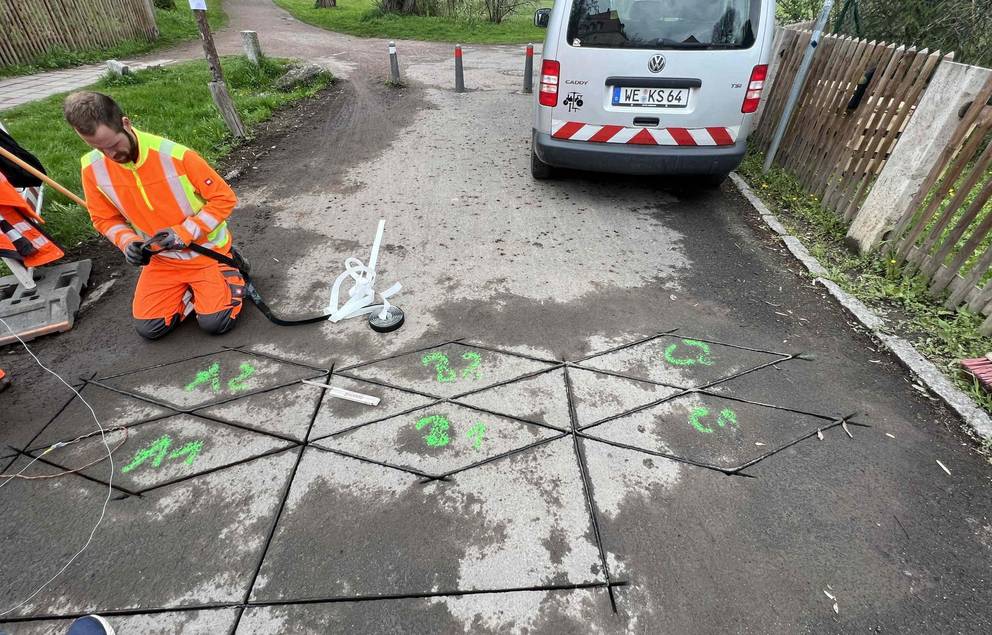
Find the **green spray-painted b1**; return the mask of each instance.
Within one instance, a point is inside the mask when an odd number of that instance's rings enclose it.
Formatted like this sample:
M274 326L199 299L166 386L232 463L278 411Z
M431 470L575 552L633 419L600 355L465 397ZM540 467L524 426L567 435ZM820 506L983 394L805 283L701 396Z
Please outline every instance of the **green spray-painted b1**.
M445 447L451 442L448 432L452 425L445 415L429 415L418 420L415 425L418 431L430 425L429 433L424 438L425 443L431 447ZM474 449L480 450L486 430L486 426L482 422L478 422L464 433L472 442Z

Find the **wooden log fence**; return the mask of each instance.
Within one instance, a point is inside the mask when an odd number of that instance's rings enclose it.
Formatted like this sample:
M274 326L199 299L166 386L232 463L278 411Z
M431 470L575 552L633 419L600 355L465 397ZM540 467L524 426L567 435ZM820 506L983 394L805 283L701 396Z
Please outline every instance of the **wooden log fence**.
M943 154L930 173L891 234L886 247L886 256L903 266L906 272L921 275L928 281L930 294L944 298L944 305L951 310L966 306L972 311L987 316L980 330L983 335L992 335L992 192L992 86L991 75L963 115Z
M60 0L0 0L0 67L31 63L56 50L77 51L96 48L108 48L127 40L143 39L153 40L159 36L151 0L75 0L71 2Z
M892 150L935 70L941 62L952 57L940 53L836 35L827 35L822 40L776 158L776 163L796 176L807 190L821 198L823 205L849 220L855 215ZM773 84L762 116L753 138L759 150L767 149L811 35L808 31L785 29L779 37Z

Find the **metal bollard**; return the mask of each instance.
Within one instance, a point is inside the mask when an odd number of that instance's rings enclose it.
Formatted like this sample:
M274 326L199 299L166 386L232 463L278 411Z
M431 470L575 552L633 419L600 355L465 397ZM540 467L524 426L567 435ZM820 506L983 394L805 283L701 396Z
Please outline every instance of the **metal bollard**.
M455 60L455 91L459 93L465 92L464 78L462 56L462 50L460 45L456 44L454 52Z
M528 44L526 48L526 53L524 74L523 83L523 92L527 94L532 93L533 77L533 61L534 49L533 44Z
M398 85L401 83L395 42L391 41L388 44L388 49L390 61L390 82L394 85Z

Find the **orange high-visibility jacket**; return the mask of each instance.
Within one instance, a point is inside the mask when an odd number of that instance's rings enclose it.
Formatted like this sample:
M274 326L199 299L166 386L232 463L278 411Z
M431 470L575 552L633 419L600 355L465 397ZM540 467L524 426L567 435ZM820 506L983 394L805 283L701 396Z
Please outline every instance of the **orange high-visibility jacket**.
M118 164L95 149L82 157L82 180L88 210L95 228L123 251L133 240L144 240L160 231L171 228L187 244L194 242L224 254L230 253L231 239L226 220L238 202L233 190L196 152L164 138L134 129L140 155L135 163ZM200 266L211 259L185 250L162 252L154 257L163 257Z
M41 231L40 226L44 221L33 210L0 171L0 256L17 260L29 267L37 267L58 260L65 253Z

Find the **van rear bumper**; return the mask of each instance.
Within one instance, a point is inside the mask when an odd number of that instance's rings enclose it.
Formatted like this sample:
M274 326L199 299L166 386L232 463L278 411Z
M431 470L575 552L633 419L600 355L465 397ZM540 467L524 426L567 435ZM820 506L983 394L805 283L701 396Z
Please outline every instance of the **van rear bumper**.
M542 162L557 167L591 171L641 175L672 175L727 174L736 168L742 160L746 151L746 140L742 139L732 146L657 146L626 144L595 143L551 138L550 134L533 130L533 149Z

